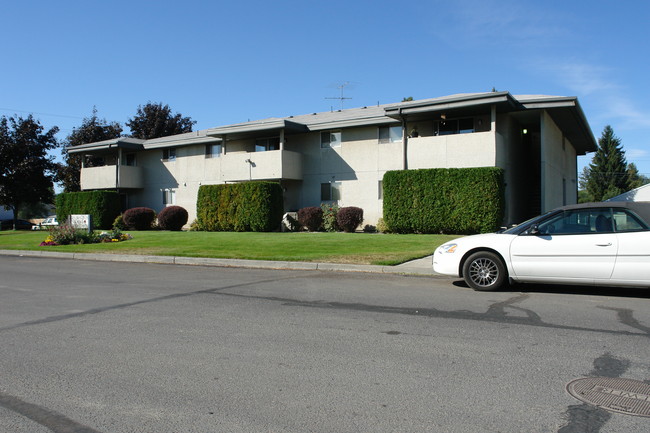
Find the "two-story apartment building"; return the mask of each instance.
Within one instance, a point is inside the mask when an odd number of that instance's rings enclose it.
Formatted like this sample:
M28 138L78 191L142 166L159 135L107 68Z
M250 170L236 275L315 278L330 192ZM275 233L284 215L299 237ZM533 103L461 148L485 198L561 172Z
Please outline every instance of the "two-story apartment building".
M117 190L122 194L124 207L146 206L158 211L172 203L188 209L191 221L195 218L197 193L200 185L265 180L279 181L285 192L285 211L335 201L341 206L357 206L364 209L365 224L375 224L382 215L382 178L387 170L492 166L503 168L505 173L506 213L504 224L515 223L540 212L577 201L577 156L596 150L596 142L576 97L525 95L512 96L508 91L457 95L399 103L267 119L211 128L194 132L150 140L122 138L67 148L69 153L87 156L81 171L82 190L103 189Z

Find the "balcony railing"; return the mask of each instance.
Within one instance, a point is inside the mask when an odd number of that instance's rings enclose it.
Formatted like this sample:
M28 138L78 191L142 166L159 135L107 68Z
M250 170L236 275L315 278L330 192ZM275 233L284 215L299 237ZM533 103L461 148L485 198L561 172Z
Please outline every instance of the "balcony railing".
M222 178L225 181L266 180L287 179L302 180L303 176L301 154L294 152L282 150L274 150L263 152L243 152L229 153L223 156L221 167Z
M86 167L81 170L81 190L125 188L144 188L143 171L142 167L127 166L123 165L118 166L114 165L96 167Z

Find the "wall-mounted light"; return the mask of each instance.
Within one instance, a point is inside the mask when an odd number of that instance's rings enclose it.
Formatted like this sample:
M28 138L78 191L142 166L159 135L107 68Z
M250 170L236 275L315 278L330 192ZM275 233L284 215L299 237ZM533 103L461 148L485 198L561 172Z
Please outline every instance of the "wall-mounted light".
M526 135L528 132L528 130L524 128L523 130L522 128L522 134Z

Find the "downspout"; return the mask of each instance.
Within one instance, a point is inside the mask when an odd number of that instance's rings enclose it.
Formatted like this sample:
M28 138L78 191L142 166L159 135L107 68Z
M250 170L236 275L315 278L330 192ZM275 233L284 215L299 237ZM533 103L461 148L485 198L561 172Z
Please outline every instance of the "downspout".
M118 147L118 155L116 163L116 189L119 194L120 182L120 166L122 159L122 149Z
M407 127L406 116L402 114L402 109L401 106L398 110L398 115L401 120L403 136L402 139L403 146L402 148L403 158L403 170L408 170L408 138Z

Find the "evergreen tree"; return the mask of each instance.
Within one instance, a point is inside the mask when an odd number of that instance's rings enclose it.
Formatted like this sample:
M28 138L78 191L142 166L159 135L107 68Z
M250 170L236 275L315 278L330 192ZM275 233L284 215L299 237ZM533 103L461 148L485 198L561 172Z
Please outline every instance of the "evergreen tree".
M629 181L629 189L634 189L644 185L650 183L650 178L639 173L637 168L634 163L629 163L627 168L627 172Z
M589 166L588 171L583 171L583 183L589 195L595 201L602 201L622 193L630 189L627 163L625 157L625 153L622 149L620 138L616 137L611 126L607 125L604 129L598 143L598 148Z
M57 146L55 135L58 131L58 127L54 127L43 134L43 127L30 115L26 118L1 116L0 121L0 204L14 211L14 224L19 212L26 206L42 202L49 203L53 202L53 183L56 165L47 152Z
M122 126L116 122L109 123L104 119L97 118L97 109L93 106L92 116L88 118L84 118L80 127L74 128L72 132L63 142L64 148L74 146L117 138L122 134ZM65 192L75 192L80 191L80 175L82 156L77 154L71 155L63 150L63 155L66 163L59 165L57 173L57 181L62 183Z
M137 112L135 117L127 121L126 125L130 128L132 137L144 139L158 138L192 131L192 127L196 122L189 117L183 117L179 112L173 115L169 106L161 103L154 103L150 102L143 106L138 106Z

